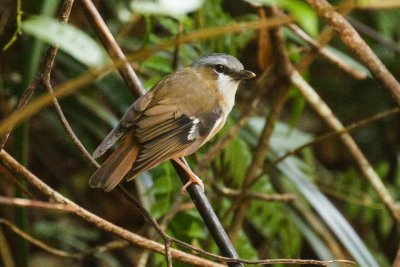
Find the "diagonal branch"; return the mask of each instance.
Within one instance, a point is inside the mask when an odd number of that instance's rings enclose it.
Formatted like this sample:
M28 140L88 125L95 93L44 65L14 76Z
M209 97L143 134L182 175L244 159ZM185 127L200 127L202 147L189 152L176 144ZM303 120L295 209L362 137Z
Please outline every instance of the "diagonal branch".
M400 103L400 85L391 73L387 69L384 65L351 25L343 16L336 12L334 8L325 0L306 0L308 4L312 6L317 12L336 32L341 39L358 57L370 70L375 77L392 96L398 105Z
M0 218L0 224L2 224L6 226L15 233L19 236L23 238L38 247L52 254L62 257L72 258L75 259L79 259L81 258L79 254L80 253L71 253L58 249L51 247L45 243L33 237L24 231L20 229L15 225L9 221L2 218Z

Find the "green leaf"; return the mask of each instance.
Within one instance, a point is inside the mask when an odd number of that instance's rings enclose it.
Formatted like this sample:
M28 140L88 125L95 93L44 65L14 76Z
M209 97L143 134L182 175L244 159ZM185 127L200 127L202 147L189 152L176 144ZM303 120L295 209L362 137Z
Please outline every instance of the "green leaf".
M288 10L290 14L304 30L312 36L318 36L318 20L317 16L310 6L302 1L298 0L246 0L249 2L255 4L260 4L268 6L271 5L275 5L279 6Z
M303 113L306 103L306 101L305 100L297 89L295 91L293 88L289 91L289 95L288 98L293 100L293 104L290 121L289 123L292 128L295 127L295 126L300 119L300 118Z
M245 142L239 138L235 137L226 148L224 151L224 164L228 165L226 168L232 176L235 185L240 185L242 182L246 173L247 168L249 165L251 157L251 154Z
M167 0L149 1L145 1L132 1L131 4L132 9L139 13L148 14L163 15L167 15L179 18L183 16L188 13L192 12L198 9L203 4L203 0Z
M60 49L88 67L98 67L106 63L106 59L105 54L100 46L88 35L84 32L70 25L62 23L55 19L43 16L31 16L31 17L23 21L22 26L23 31L32 36L53 46L59 46Z

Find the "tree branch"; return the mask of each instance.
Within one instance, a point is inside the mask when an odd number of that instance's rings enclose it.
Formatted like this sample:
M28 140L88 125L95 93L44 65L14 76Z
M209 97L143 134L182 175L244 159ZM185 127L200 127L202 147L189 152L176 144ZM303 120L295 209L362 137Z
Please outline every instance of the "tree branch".
M306 0L308 4L312 6L316 11L336 32L341 39L358 57L370 70L375 77L392 96L396 103L400 105L400 85L398 82L370 48L346 19L338 13L335 10L326 0Z

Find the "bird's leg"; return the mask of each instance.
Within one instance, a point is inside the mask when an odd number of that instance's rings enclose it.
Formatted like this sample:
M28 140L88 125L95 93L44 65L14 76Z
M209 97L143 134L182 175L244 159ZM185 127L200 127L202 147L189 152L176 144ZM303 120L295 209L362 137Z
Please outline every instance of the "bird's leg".
M204 185L201 179L191 170L189 166L184 159L185 158L173 158L173 159L178 165L184 169L189 176L189 181L182 187L181 192L184 194L188 193L187 192L186 188L193 183L195 183L199 185L202 189L204 192Z

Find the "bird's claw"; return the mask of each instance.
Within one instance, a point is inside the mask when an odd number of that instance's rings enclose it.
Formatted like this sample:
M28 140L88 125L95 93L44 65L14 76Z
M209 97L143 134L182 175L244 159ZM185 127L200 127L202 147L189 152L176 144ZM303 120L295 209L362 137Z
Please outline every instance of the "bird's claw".
M204 186L203 182L199 177L195 175L191 175L189 181L182 187L181 192L183 194L187 194L187 187L194 183L200 186L203 192L204 192Z

